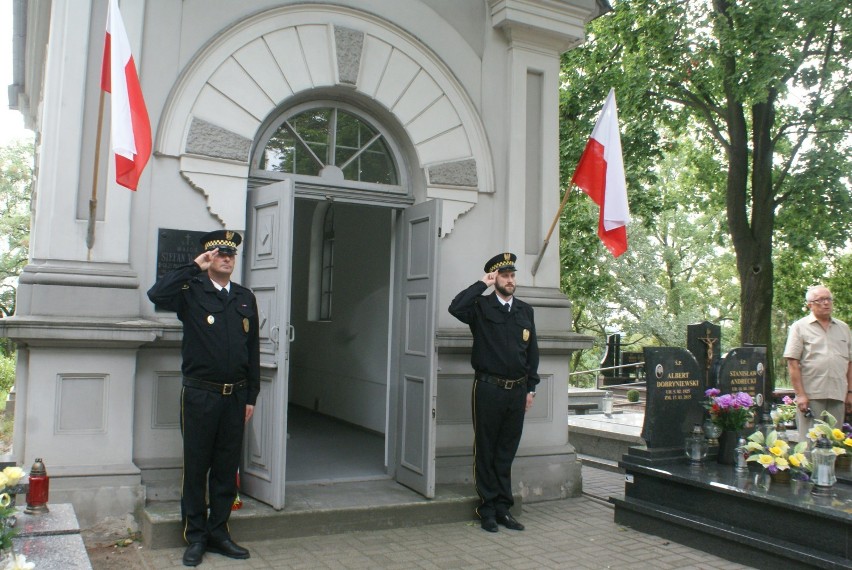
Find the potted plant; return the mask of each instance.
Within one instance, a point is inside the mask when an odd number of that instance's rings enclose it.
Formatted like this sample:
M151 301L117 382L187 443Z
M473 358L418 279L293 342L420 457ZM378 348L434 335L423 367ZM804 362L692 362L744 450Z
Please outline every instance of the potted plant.
M772 477L774 481L784 482L791 479L802 481L808 481L811 468L810 462L805 454L808 444L807 442L799 442L795 447L791 448L787 441L779 438L776 430L771 430L766 437L760 430L749 436L745 449L748 454L747 462L755 462L762 466Z
M24 476L24 472L20 467L11 466L3 469L0 473L0 567L30 569L34 567L33 563L27 561L24 555L15 555L12 549L12 539L18 531L15 527L16 510L12 503L12 488L17 486L20 480Z
M844 423L841 428L837 428L837 419L831 414L826 411L822 411L822 419L814 419L814 425L809 431L807 435L809 440L815 442L824 434L832 446L832 450L837 456L837 467L841 469L848 469L852 458L852 427L849 423Z
M705 391L706 400L703 406L708 410L712 423L722 429L719 439L719 450L717 459L720 463L734 464L738 434L753 418L752 408L754 404L752 397L746 392L736 392L729 394L721 394L719 389L711 388Z

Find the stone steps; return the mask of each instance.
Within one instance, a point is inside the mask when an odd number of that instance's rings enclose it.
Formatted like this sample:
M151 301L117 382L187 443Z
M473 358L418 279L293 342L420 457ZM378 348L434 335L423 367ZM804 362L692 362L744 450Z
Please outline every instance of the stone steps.
M250 498L243 497L243 508L232 513L229 525L234 541L274 539L336 534L353 531L395 528L460 521L474 521L474 510L480 503L472 485L438 485L434 499L428 499L388 479L328 484L310 484L287 486L285 510L277 511ZM144 547L153 549L183 546L179 503L175 501L152 502L142 512L141 525ZM513 513L520 515L521 498L516 495Z

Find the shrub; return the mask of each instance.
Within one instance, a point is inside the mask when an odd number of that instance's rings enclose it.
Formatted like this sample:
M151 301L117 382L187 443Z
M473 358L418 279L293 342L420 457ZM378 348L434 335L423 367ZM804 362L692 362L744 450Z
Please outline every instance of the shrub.
M15 367L16 359L14 354L7 356L0 355L0 393L4 394L8 394L15 382Z
M635 389L631 389L626 394L628 402L635 403L639 401L640 399L640 395L639 391Z

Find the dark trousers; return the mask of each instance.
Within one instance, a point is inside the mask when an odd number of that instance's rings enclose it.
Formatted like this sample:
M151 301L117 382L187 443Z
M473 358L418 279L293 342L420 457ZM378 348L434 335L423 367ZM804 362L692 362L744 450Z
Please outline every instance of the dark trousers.
M184 526L184 538L187 543L206 542L210 539L218 541L230 538L227 524L237 492L236 476L240 461L245 419L246 393L245 388L226 396L199 388L183 387L181 409L181 426L183 437L183 473L181 507ZM209 515L207 501L209 497Z
M482 503L477 509L477 513L482 519L507 514L514 503L511 482L511 467L521 439L525 412L526 394L524 387L519 387L508 390L495 385L475 380L473 385L472 404L473 421L475 434L474 441L474 478L476 489Z

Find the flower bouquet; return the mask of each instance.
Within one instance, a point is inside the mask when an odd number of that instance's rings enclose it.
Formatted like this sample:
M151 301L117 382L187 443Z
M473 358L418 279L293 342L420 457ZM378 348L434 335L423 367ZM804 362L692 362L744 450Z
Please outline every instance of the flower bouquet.
M837 419L831 414L823 410L822 415L823 419L814 419L814 425L809 431L807 435L808 439L815 443L824 434L832 446L832 451L838 456L852 456L852 426L847 423L843 423L842 428L837 428Z
M705 391L706 400L704 406L708 411L714 424L726 431L741 431L753 417L753 413L751 409L754 404L752 397L746 392L737 392L730 394L721 394L717 388L711 388Z
M3 469L0 473L0 565L5 564L4 570L10 569L15 570L28 570L34 568L34 563L26 561L26 555L15 555L12 551L12 540L17 531L14 527L14 518L17 511L12 504L11 488L16 486L26 473L18 466L11 466Z
M784 396L782 400L783 403L776 406L773 419L776 424L786 424L795 421L796 417L796 406L794 400L788 396Z
M766 437L763 432L758 431L749 436L745 449L748 454L747 462L757 462L773 476L786 472L795 480L808 481L811 470L811 465L805 453L809 442L799 442L795 447L791 448L787 441L780 439L776 431L772 430Z

